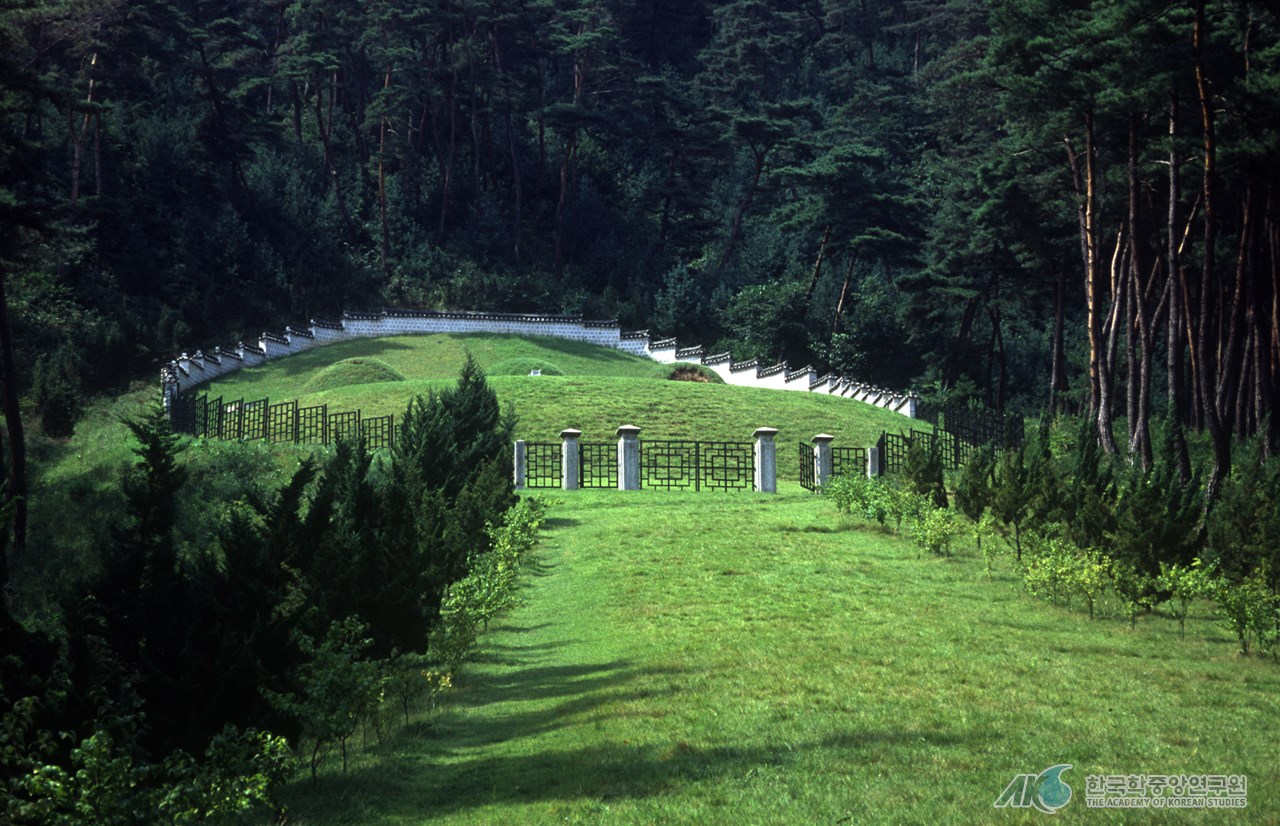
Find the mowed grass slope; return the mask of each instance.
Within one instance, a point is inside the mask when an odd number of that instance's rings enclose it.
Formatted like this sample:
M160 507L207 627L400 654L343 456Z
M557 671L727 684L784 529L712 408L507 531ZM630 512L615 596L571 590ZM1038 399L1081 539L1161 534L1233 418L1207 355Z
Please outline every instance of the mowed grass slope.
M863 446L873 443L881 431L904 429L913 424L907 417L856 401L828 395L666 380L673 367L609 349L549 338L526 338L475 334L458 336L413 336L345 342L327 346L226 376L201 391L226 400L268 398L274 401L298 400L301 405L327 404L334 411L359 409L366 415L400 414L412 396L451 385L468 349L484 369L502 374L507 366L546 363L562 375L490 375L489 379L503 403L512 403L519 418L516 436L532 441L555 441L561 429L582 429L585 441L614 440L617 426L630 423L642 428L641 438L745 441L760 426L779 427L779 443L790 457L795 443L826 431L837 437L836 445ZM382 378L316 390L318 376L349 359L370 360L403 376L403 382ZM779 464L784 478L794 478L796 472L789 458Z
M909 544L863 524L837 519L829 503L787 484L782 495L583 492L562 495L533 564L522 604L489 632L446 705L357 758L345 775L332 760L317 784L302 779L289 789L290 821L301 826L340 824L636 824L1041 823L1046 814L993 809L993 802L1014 776L1066 762L1073 799L1056 817L1066 823L1280 822L1276 741L1280 717L1280 667L1270 660L1238 657L1233 640L1196 607L1184 642L1173 620L1098 621L1024 597L1006 564L988 582L983 564L968 547L953 559L921 558ZM1094 812L1083 805L1087 774L1247 774L1249 807L1244 812Z

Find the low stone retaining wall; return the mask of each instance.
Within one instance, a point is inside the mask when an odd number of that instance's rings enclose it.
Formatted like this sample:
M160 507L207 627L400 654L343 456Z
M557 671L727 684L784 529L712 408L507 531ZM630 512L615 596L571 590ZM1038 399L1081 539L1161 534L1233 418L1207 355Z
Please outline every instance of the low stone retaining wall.
M232 348L219 347L182 354L161 369L165 405L169 407L174 397L206 382L235 371L334 342L360 338L447 333L482 333L562 338L617 349L663 363L687 362L707 366L728 384L815 393L855 399L916 418L918 399L913 393L893 391L831 374L821 376L810 366L793 368L785 362L765 366L754 360L736 362L730 353L706 354L701 346L683 346L675 339L654 340L647 331L623 332L615 320L587 320L579 316L407 310L384 310L378 313L344 313L338 321L312 320L308 327L286 327L279 333L264 332L256 342L240 342Z

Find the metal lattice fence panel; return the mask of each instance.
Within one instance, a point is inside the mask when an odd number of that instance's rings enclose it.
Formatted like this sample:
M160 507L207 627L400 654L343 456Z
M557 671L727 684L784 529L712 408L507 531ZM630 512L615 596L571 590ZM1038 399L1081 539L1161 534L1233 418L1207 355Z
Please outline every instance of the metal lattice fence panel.
M926 453L938 451L944 468L948 468L951 466L947 459L947 453L942 447L941 442L946 440L936 439L934 433L923 431L917 431L912 428L909 432L909 439L912 446L919 445Z
M562 445L558 443L535 443L531 442L526 444L526 467L525 488L559 488L562 484Z
M948 405L942 411L942 425L950 432L955 434L962 440L972 445L992 444L1001 448L1016 448L1022 444L1024 437L1024 423L1020 417L980 407L966 407L958 405Z
M640 441L640 484L642 488L674 489L682 490L699 488L699 443L694 441Z
M268 406L267 415L267 437L269 442L296 442L297 413L298 406L296 401L290 401Z
M832 468L831 472L833 476L846 475L865 475L867 466L867 451L865 447L832 446Z
M881 437L882 445L883 465L885 472L894 473L906 471L907 457L911 442L909 438L903 434L884 432Z
M203 436L220 439L224 438L222 426L222 414L223 406L221 397L209 401L206 396L205 408L203 414Z
M174 432L197 435L198 406L203 404L202 400L191 396L173 395L169 401L169 412L171 427Z
M814 453L813 446L802 441L799 446L800 484L806 490L813 491L817 490L816 467L816 459Z
M221 417L221 438L229 440L242 440L244 436L244 400L243 398L228 403L223 406Z
M373 450L383 448L390 448L394 446L395 418L392 414L387 416L365 418L360 421L361 434L368 449Z
M267 431L267 413L269 406L267 399L262 399L245 403L242 408L243 438L247 440L262 439L266 437Z
M702 487L717 490L749 489L752 485L754 468L754 447L749 443L713 442L700 442L698 446L698 476L695 488Z
M585 488L601 488L616 489L618 485L617 445L609 443L583 443L579 444L580 487Z
M328 444L327 429L328 422L327 405L299 408L297 412L297 426L295 434L295 442L305 444Z
M361 417L359 410L351 412L342 412L329 414L328 421L328 438L326 443L335 443L340 440L349 441L354 441L359 438L361 431L360 427Z

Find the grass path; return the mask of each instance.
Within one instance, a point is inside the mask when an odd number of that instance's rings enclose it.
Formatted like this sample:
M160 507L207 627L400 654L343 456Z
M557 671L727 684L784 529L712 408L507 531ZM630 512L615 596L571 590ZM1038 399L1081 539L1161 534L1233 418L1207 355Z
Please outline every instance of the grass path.
M447 706L359 757L345 775L332 765L316 785L302 780L290 789L291 822L300 824L753 823L932 823L1041 822L1045 814L992 809L993 800L1015 775L1066 762L1075 798L1058 816L1068 822L1280 822L1276 739L1280 707L1280 665L1237 655L1229 637L1193 609L1186 642L1178 639L1176 623L1160 616L1143 620L1136 629L1029 600L1007 574L989 582L970 549L950 560L920 558L910 546L858 523L840 522L825 501L787 485L781 495L579 492L558 503L529 577L524 603L488 634ZM1246 812L1097 812L1084 808L1085 775L1106 773L1248 774L1250 789Z

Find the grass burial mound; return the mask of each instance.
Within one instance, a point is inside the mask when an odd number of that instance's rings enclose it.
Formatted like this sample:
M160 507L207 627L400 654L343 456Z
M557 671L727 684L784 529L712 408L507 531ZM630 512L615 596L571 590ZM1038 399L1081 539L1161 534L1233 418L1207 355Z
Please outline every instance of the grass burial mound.
M353 357L341 360L312 374L305 383L304 388L307 393L320 392L340 387L386 382L399 382L406 379L401 373L381 359L369 357Z
M201 389L212 397L283 400L297 399L302 406L328 404L330 411L361 410L366 416L401 414L411 397L451 384L467 350L472 353L504 405L513 404L518 417L516 436L531 441L554 441L565 427L581 429L585 441L613 441L617 426L630 423L641 427L641 439L698 439L708 441L748 441L757 426L779 427L781 478L796 478L795 444L823 431L835 435L837 445L862 446L871 445L882 431L907 429L913 422L904 416L853 400L826 395L724 385L714 373L696 364L668 365L607 348L556 339L473 334L393 337L337 343L231 374ZM328 370L356 360L380 365L403 376L402 380L319 384ZM701 382L690 371L708 379Z

